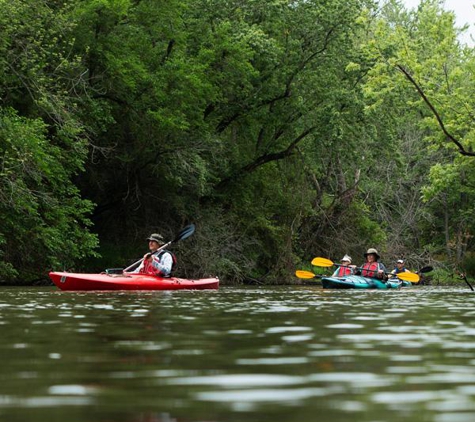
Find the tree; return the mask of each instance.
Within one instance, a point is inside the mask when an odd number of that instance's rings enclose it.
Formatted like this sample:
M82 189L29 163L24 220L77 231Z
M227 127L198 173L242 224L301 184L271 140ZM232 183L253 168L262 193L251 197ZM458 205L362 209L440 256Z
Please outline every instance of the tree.
M436 218L426 218L417 240L431 246L433 252L437 251L437 245L444 244L446 256L456 262L460 261L472 238L473 225L467 223L473 216L468 205L471 189L467 184L472 177L470 167L464 162L473 156L473 82L471 77L473 66L473 51L461 45L457 40L458 31L454 26L454 13L444 11L438 0L423 0L416 12L408 13L395 1L387 2L385 13L390 21L383 18L371 23L373 38L368 44L367 55L376 63L369 75L369 81L366 87L367 98L371 100L371 108L380 111L383 104L388 104L403 95L406 99L397 103L404 113L411 113L423 141L418 148L425 156L423 168L427 166L427 158L431 160L429 184L419 182L410 188L424 193L423 198L426 203L420 215L432 215ZM445 239L433 235L441 231ZM458 154L464 158L456 159Z
M75 114L74 92L81 86L80 66L76 57L70 55L71 41L68 37L73 26L66 17L68 7L52 2L14 1L1 1L0 21L0 96L2 100L0 111L0 217L2 222L0 230L0 254L2 258L0 269L0 280L18 279L28 281L45 275L45 269L56 267L69 268L79 259L92 254L97 244L96 236L88 232L90 222L87 217L93 207L89 201L82 200L72 180L82 169L85 158L87 142L81 123Z

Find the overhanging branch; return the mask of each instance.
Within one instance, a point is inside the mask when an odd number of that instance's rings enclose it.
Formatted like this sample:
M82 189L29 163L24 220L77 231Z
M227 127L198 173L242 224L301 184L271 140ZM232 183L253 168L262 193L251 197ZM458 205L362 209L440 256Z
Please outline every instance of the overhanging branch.
M441 129L446 137L453 143L458 147L458 151L461 155L475 157L475 153L466 150L460 141L451 134L447 130L441 117L434 106L430 101L423 90L403 65L395 65L413 85L431 111L435 117Z
M295 149L300 142L313 131L316 129L316 126L305 129L301 134L300 134L284 149L280 151L272 153L267 153L255 158L255 160L248 164L242 167L232 175L220 181L216 186L216 190L221 190L231 182L241 177L245 174L248 174L256 170L256 169L269 162L281 160L292 155Z

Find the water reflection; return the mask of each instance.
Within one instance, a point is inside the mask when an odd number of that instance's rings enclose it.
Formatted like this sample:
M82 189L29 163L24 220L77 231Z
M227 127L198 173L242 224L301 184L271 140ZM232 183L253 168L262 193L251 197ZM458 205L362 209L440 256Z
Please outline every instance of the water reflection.
M44 420L144 422L196 421L300 421L304 420L365 421L467 421L475 418L475 349L474 295L468 290L427 288L401 291L325 291L313 287L263 288L224 288L216 291L73 293L48 289L4 289L0 291L0 323L3 333L0 396L0 418L7 420Z

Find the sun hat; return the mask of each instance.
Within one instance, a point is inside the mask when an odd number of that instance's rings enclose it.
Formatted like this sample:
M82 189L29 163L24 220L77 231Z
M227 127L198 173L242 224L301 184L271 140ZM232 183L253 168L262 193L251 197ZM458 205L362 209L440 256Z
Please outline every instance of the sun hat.
M380 257L380 255L379 255L377 250L374 248L369 248L365 254L364 253L364 257L366 257L371 254L374 254L378 260Z
M162 235L157 233L154 233L150 235L146 240L150 241L154 241L160 244L163 244L164 242L164 240Z
M346 261L350 263L352 262L352 258L349 255L345 254L343 258L339 261L341 262Z

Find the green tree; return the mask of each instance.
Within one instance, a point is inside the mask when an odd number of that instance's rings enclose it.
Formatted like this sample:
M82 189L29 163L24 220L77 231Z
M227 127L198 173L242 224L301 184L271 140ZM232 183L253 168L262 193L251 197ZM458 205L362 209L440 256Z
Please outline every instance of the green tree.
M473 108L473 81L471 77L473 66L473 50L462 46L457 39L458 30L454 26L455 19L453 13L444 11L438 0L423 0L416 11L409 13L396 1L387 1L382 18L369 24L373 35L367 42L366 54L375 64L369 73L369 79L365 89L371 110L380 113L391 108L401 110L392 114L410 116L411 121L398 117L399 128L406 128L406 134L400 140L407 139L407 135L416 134L411 151L418 151L414 156L419 171L409 173L416 183L409 187L414 192L423 192L424 205L418 208L418 228L410 237L416 245L426 244L433 253L445 251L445 256L456 262L460 261L471 242L474 226L467 221L473 221L471 206L470 166L467 162L473 154L473 120L470 113ZM429 184L422 175L430 173ZM400 146L396 151L405 151Z
M212 262L202 263L210 271L219 271L237 279L287 274L294 265L293 245L298 233L301 215L316 214L309 204L317 196L320 203L323 193L305 187L307 180L330 166L333 148L348 149L355 134L352 124L358 121L359 106L351 107L353 86L358 80L344 71L353 50L352 32L361 9L361 1L319 1L306 2L218 2L212 1L190 2L82 2L75 12L78 22L75 49L85 57L91 89L97 92L86 107L85 117L101 115L104 126L95 132L91 160L81 186L98 205L94 218L103 239L115 243L125 233L135 233L140 241L152 227L176 227L188 220L223 228L226 233L236 233L232 240L234 252L230 258L226 248L217 249ZM222 232L217 230L208 241L197 236L203 242L222 245ZM311 172L297 171L303 157ZM296 202L294 193L296 187L306 193ZM337 124L345 134L338 134Z
M75 113L75 92L81 85L80 64L76 57L71 55L71 31L74 25L67 19L68 7L56 2L14 1L0 1L0 147L0 218L2 222L0 230L1 280L19 279L25 281L44 276L48 268L70 268L76 261L92 253L97 244L96 236L87 232L90 223L87 217L92 208L91 202L82 200L72 180L82 170L86 154L87 141L80 121Z

